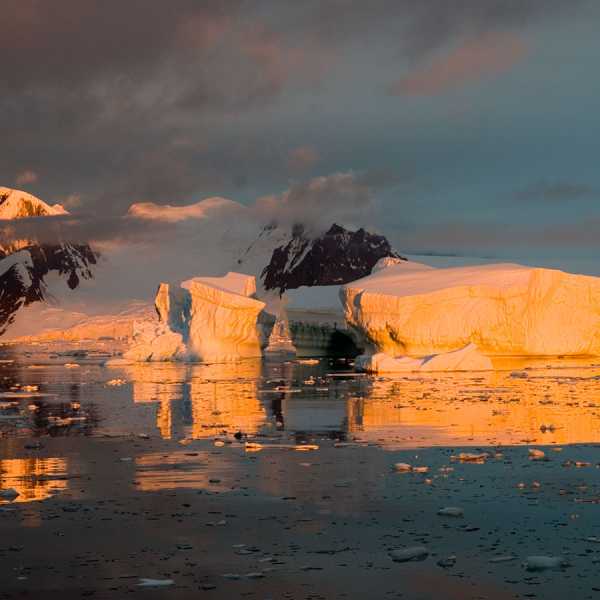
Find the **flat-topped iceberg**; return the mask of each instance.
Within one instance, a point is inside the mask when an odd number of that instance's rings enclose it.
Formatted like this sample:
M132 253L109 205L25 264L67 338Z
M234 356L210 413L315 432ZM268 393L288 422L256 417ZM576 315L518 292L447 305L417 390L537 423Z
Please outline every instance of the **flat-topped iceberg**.
M369 355L384 353L390 356L422 356L453 351L473 343L485 355L600 355L600 278L566 273L558 270L535 268L514 264L498 264L437 269L415 263L408 262L387 267L341 288L340 293L346 319L357 339L358 345Z
M125 361L155 361L178 360L213 362L225 362L260 356L268 338L259 317L266 305L252 297L256 292L255 277L230 272L223 277L197 277L184 281L178 287L161 282L154 302L159 316L159 322L138 324L131 348L124 354Z

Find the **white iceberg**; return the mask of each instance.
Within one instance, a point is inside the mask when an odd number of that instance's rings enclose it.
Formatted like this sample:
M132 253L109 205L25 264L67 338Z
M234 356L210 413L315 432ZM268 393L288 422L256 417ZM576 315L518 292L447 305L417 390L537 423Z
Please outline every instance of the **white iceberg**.
M340 293L346 319L357 339L358 344L368 354L385 353L390 356L421 356L451 352L474 343L485 355L600 355L600 278L514 264L498 264L436 269L416 263L404 263L387 267L341 288ZM407 367L412 359L403 359ZM447 360L446 354L436 360Z
M137 323L132 346L124 355L124 360L134 362L179 360L213 362L226 362L245 358L260 357L267 338L258 319L266 305L252 297L256 292L255 277L230 272L223 277L197 277L184 281L177 287L164 283L160 283L155 302L160 321Z

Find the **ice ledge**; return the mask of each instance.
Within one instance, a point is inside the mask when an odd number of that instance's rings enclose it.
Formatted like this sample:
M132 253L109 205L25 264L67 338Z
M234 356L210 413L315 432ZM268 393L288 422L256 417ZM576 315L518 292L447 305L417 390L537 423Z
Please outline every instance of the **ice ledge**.
M434 371L479 371L494 370L490 358L481 353L475 344L471 343L461 349L420 358L413 358L405 356L394 358L385 353L378 353L371 355L361 355L355 359L355 370L373 373L392 373Z

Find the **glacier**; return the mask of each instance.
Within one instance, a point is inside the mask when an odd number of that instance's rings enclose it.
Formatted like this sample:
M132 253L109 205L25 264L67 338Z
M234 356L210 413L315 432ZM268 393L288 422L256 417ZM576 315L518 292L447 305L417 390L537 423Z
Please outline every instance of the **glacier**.
M359 346L369 355L384 353L393 359L398 356L422 356L451 352L473 344L485 355L540 356L572 355L589 356L600 355L600 278L514 264L492 264L438 269L409 261L387 267L341 288L340 295L346 320Z
M262 315L266 304L254 298L256 291L255 277L236 273L230 272L222 277L197 277L181 282L179 286L161 282L156 295L155 306L159 317L158 321L144 321L136 323L131 347L123 356L123 360L131 362L180 360L210 362L228 362L245 358L260 357L267 342L274 319Z

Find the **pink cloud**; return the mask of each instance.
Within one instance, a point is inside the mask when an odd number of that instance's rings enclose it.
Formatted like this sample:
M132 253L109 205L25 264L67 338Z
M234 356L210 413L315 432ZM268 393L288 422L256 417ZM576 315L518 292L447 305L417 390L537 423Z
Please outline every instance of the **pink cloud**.
M38 174L32 170L28 169L21 172L16 176L15 181L16 185L24 185L34 183L38 180Z
M316 149L311 146L301 146L291 150L288 155L288 161L287 159L288 168L292 171L303 171L313 166L319 159L319 155Z
M417 69L391 86L389 91L393 95L436 95L481 79L508 71L528 53L528 46L520 37L510 33L487 33L477 38L467 41L455 48L447 54L436 58L423 68Z

